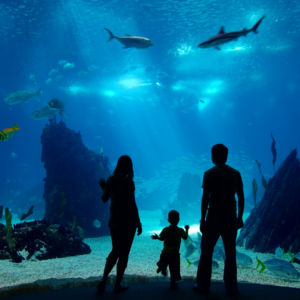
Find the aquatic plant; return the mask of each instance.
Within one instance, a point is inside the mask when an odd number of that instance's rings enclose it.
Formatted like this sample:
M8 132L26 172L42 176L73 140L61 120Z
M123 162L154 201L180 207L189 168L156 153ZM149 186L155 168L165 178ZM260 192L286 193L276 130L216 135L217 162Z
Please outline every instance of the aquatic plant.
M11 225L12 215L8 208L5 209L5 214L6 224L4 230L5 235L4 237L8 244L9 249L11 254L13 254L14 251L16 246L16 242L12 235L12 227Z
M258 188L257 181L256 183L255 177L252 182L252 190L254 202L255 207L256 205L256 196Z
M268 188L268 187L266 179L265 180L264 176L261 171L261 165L256 159L257 166L258 164L259 171L262 177L262 184L265 189L265 192Z
M275 164L277 156L277 151L275 147L275 144L276 142L273 137L272 132L271 133L271 137L273 141L272 140L271 151L273 155L273 163L274 175L275 173Z

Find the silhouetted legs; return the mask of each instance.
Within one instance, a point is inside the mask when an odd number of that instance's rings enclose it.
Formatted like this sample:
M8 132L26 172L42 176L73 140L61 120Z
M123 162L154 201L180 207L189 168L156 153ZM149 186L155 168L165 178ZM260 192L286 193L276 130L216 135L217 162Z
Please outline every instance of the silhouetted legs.
M125 227L121 229L117 228L110 228L112 241L112 250L107 258L105 267L102 279L98 286L98 291L104 291L108 276L117 262L117 271L115 291L119 291L117 290L120 289L122 279L128 262L128 258L133 241L135 235L136 229L135 227L129 227L123 226Z
M161 253L159 262L157 263L158 269L158 271L161 271L163 275L167 276L167 268L169 265L171 284L171 288L176 288L177 286L176 280L177 281L181 280L180 269L180 255L177 254Z
M207 222L206 231L202 236L201 247L201 255L198 268L197 275L197 282L200 287L204 289L209 289L210 285L212 268L212 260L214 248L220 236L222 237L223 242L225 250L225 259L224 278L226 290L237 287L237 277L236 254L236 246L235 244L237 232L236 225L236 217L229 218L222 215L215 215L210 214L207 218Z

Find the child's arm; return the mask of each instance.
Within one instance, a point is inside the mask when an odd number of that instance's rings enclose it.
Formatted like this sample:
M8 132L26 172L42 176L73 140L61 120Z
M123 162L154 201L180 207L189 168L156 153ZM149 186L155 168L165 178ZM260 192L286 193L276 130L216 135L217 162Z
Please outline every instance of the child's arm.
M188 226L190 225L186 225L184 226L185 230L182 238L185 240L188 238L188 232L190 227Z
M159 239L157 240L163 241L163 238L162 238L156 234L155 234L150 237L154 240Z

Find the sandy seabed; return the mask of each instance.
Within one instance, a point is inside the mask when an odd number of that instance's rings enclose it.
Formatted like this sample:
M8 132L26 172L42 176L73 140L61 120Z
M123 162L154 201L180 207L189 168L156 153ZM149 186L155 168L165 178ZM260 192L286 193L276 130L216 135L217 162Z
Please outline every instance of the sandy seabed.
M86 282L97 282L102 274L106 259L111 249L111 237L101 237L99 238L89 238L84 240L91 248L91 254L43 261L24 261L18 264L6 260L0 261L0 290L12 289L16 286L33 283L39 280L39 285L52 286L59 286L58 281L66 282L72 280L81 286ZM158 225L156 217L161 216L157 213L141 213L141 219L143 223L143 234L140 236L136 236L130 253L130 256L125 278L126 281L163 281L168 280L164 276L156 274L156 263L159 258L163 243L159 241L155 241L150 238L150 234L154 232L158 232L162 229L157 225L153 229L153 222ZM237 250L247 254L253 258L253 265L249 267L238 267L238 281L261 284L300 288L300 281L284 279L276 277L266 269L261 275L256 268L256 257L263 261L274 256L271 254L263 254L251 252L238 247ZM198 268L193 265L187 268L188 264L184 256L184 243L181 244L181 274L185 280L194 280ZM223 274L224 266L223 262L219 262L219 268L213 272L212 279L223 281ZM199 259L199 253L195 253L189 258L192 262ZM111 274L115 275L116 269L115 267ZM57 283L51 285L51 280Z

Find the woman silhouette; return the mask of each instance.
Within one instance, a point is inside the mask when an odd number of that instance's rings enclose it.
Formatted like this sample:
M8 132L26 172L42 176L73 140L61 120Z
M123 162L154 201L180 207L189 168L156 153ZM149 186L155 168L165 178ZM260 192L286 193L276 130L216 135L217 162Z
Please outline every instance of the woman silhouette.
M113 173L106 182L103 178L100 179L99 184L103 191L101 199L105 204L110 198L111 200L109 224L112 242L112 250L106 260L106 263L102 279L98 285L97 288L99 292L104 292L108 276L118 260L116 282L113 292L118 293L126 290L130 287L120 284L127 266L129 253L132 245L136 230L137 229L139 236L142 232L142 228L139 217L138 210L136 205L134 192L135 188L133 180L134 172L131 158L127 155L123 155L119 159L116 167Z

